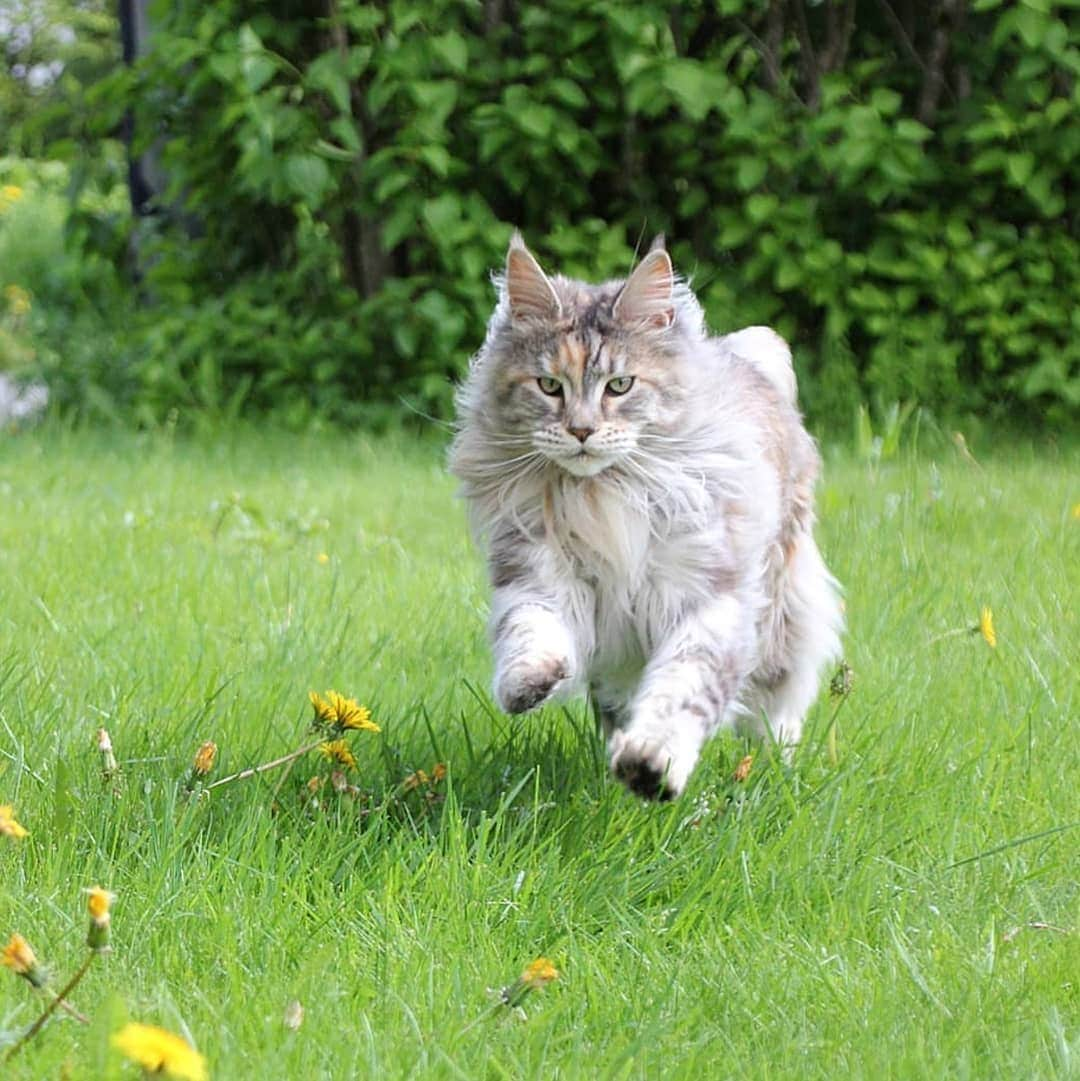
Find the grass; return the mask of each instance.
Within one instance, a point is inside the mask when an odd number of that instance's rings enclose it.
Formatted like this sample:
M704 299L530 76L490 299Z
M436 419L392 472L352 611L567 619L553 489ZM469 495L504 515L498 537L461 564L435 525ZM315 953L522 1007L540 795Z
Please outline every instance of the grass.
M483 622L487 587L436 449L349 437L297 438L245 431L192 443L155 436L76 434L48 427L0 442L0 803L12 803L31 837L0 840L0 936L21 932L62 982L83 960L86 886L114 889L113 953L93 965L73 996L89 1027L59 1015L0 1072L14 1078L133 1078L108 1038L128 1016L188 1035L207 1056L213 1078L1056 1078L1080 1075L1080 761L1077 597L1080 593L1080 459L1074 452L1019 453L975 466L947 448L933 458L877 466L832 460L821 493L821 543L846 588L854 691L839 711L835 763L826 738L833 707L824 693L793 768L730 736L713 743L686 796L670 806L644 806L612 783L583 706L511 721L491 706ZM336 688L369 704L384 731L355 737L365 808L331 796L316 813L298 795L317 763L306 757L279 788L279 770L188 800L181 789L201 740L220 744L215 778L288 752L308 738L308 689ZM526 1001L523 1022L488 997L540 954L553 959L562 978ZM7 971L0 972L0 1042L10 1041L36 1018L42 1002ZM439 761L449 768L439 804L401 791L400 780ZM118 793L103 783L92 735L107 726L124 774ZM971 632L983 605L993 606L998 647ZM306 1010L298 1031L282 1023L292 999ZM756 753L747 781L731 780L737 761Z

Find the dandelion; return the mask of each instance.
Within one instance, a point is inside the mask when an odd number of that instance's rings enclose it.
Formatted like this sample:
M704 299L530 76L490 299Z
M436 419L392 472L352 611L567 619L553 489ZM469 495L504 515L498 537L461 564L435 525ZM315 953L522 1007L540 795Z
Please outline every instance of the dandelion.
M96 747L102 757L102 771L105 779L109 781L118 770L118 766L109 734L105 727L97 728L95 739Z
M189 1081L206 1081L207 1077L205 1058L180 1037L160 1027L131 1022L127 1024L112 1037L112 1043L130 1060L140 1065L150 1074L164 1074Z
M0 215L5 212L16 202L23 196L23 189L15 185L8 184L0 187Z
M530 990L537 990L558 979L559 973L552 963L544 957L540 957L526 966L520 978L522 982L528 986Z
M979 622L977 629L990 648L996 649L997 639L993 618L993 614L990 607L984 606L981 610Z
M321 743L318 750L328 759L339 764L347 769L356 767L357 762L348 745L344 740L335 740Z
M36 988L41 988L46 983L44 974L30 946L21 935L13 932L8 943L0 952L0 965L11 968L15 974L24 977Z
M14 817L14 810L12 805L0 805L0 835L6 836L16 840L21 839L29 835L29 831L24 828Z
M90 926L86 943L92 951L102 952L109 948L109 940L111 916L109 911L116 895L98 886L85 890L88 895L87 906L90 917Z
M315 712L315 727L326 725L342 730L360 730L378 732L382 730L371 719L370 710L359 704L353 699L347 698L335 691L326 691L326 698L313 691L309 692L309 698Z
M1080 521L1080 501L1071 507L1071 516L1074 521Z
M831 678L829 686L829 693L831 698L842 698L848 696L852 691L855 680L854 671L846 661L842 660Z
M18 285L12 284L5 288L4 293L9 309L14 316L24 316L31 310L32 305L29 292Z
M547 958L539 957L527 965L515 982L501 989L499 996L500 1004L520 1011L521 1004L530 993L542 989L559 977L558 971Z
M330 562L330 556L325 552L321 552L317 554L316 559L319 564L325 566Z
M214 741L208 740L201 744L195 755L193 762L193 773L198 776L205 776L211 772L215 763L218 748Z
M422 769L416 771L405 778L402 783L402 787L404 791L410 791L414 790L422 785L428 785L430 782L430 776Z
M740 760L734 771L732 778L735 783L744 782L750 774L753 762L753 755L747 755Z

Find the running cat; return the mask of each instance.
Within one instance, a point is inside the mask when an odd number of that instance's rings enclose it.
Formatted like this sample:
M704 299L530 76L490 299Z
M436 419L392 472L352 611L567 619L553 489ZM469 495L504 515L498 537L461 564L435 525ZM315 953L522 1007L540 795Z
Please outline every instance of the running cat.
M660 237L627 280L594 285L546 273L515 234L485 339L458 394L458 429L449 458L488 558L494 592L490 625L495 657L494 693L501 708L514 715L577 693L590 693L606 735L612 770L631 790L650 798L672 798L684 789L706 740L722 726L741 724L786 746L797 743L824 664L838 656L842 618L839 591L814 542L813 491L821 460L797 410L795 377L787 344L767 327L751 327L718 339L707 336L700 305L675 272Z

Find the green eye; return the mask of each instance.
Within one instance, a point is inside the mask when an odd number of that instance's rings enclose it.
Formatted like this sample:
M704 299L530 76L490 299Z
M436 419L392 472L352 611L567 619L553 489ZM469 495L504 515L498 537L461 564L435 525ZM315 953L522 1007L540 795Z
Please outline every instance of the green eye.
M539 386L543 393L550 396L560 395L562 392L562 384L559 379L551 376L541 376L537 380Z
M607 393L618 396L626 394L631 388L635 380L633 376L618 376L609 380L606 386Z

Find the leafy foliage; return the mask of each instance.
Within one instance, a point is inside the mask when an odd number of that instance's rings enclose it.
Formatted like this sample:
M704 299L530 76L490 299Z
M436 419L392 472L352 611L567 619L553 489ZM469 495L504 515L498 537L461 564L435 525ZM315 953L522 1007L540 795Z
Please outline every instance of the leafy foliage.
M1080 212L1072 199L1080 156L1080 26L1065 3L936 0L929 17L884 3L724 0L717 5L565 0L468 5L442 0L293 4L273 11L251 0L202 5L186 0L158 12L153 49L133 72L118 73L95 92L107 124L134 106L137 148L153 155L167 181L141 259L156 310L139 344L142 401L151 412L195 398L343 415L395 407L401 396L425 411L448 412L451 381L479 341L491 301L487 270L499 264L514 224L554 267L593 278L625 273L641 238L664 229L718 331L769 321L795 342L806 404L815 419L846 421L861 400L916 400L938 412L1065 419L1080 409Z

